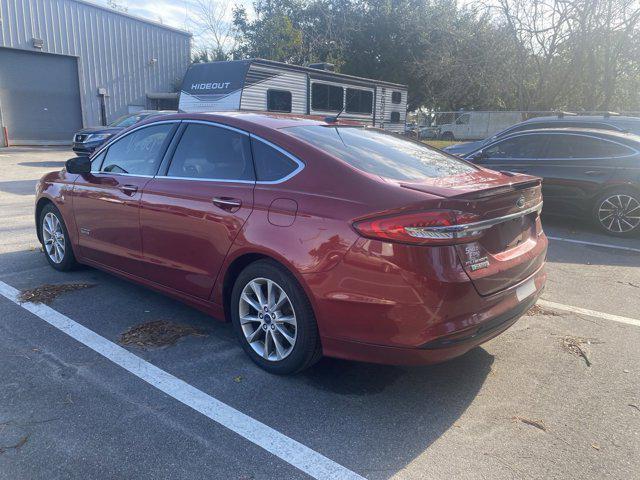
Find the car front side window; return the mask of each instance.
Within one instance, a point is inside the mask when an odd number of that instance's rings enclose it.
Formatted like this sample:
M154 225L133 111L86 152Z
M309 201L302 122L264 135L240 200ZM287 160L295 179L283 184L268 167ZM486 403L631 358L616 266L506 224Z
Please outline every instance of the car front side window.
M530 134L526 135L521 135L500 141L488 147L483 150L483 157L486 159L533 159L538 158L544 144L544 139L539 135Z
M230 129L209 125L193 123L187 126L176 149L167 173L168 177L181 178L230 181L254 181L255 177L250 144L248 135Z
M155 174L161 161L165 145L174 126L173 124L158 124L139 129L115 141L108 149L100 170L101 172L123 174L150 176Z

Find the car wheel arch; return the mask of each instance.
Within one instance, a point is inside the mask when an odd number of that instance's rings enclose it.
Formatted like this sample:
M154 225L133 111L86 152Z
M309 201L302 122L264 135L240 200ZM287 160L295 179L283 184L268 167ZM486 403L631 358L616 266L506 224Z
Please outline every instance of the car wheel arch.
M50 198L46 197L41 197L36 204L35 211L36 231L38 240L42 243L42 228L40 224L40 217L42 212L46 205L51 204L55 206L55 204Z
M246 252L233 259L225 269L221 287L219 292L222 296L222 303L224 312L225 322L231 321L230 312L230 307L231 293L236 280L242 271L251 264L261 260L268 260L286 269L296 280L309 299L313 310L315 311L314 300L307 286L303 281L300 275L293 270L290 265L271 255L257 252Z
M622 183L611 184L606 186L597 192L592 198L592 208L595 208L597 200L604 195L618 190L631 190L640 196L640 186L630 182L626 182Z

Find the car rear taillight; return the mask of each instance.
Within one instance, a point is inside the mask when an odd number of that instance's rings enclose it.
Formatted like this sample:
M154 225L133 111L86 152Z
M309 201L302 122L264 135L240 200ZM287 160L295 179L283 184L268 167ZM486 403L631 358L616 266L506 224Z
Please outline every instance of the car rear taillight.
M484 231L482 227L475 228L474 223L480 219L474 214L451 210L432 210L421 212L372 218L355 222L353 226L364 237L380 240L422 245L437 245L461 243L473 241L480 237Z

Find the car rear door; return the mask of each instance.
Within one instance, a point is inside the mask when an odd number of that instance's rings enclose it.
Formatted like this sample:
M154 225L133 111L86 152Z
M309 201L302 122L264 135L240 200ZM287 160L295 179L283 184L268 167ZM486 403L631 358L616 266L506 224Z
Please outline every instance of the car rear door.
M546 133L546 148L542 160L544 172L543 192L546 204L568 214L589 213L593 207L593 199L602 189L615 172L616 164L615 158L631 155L635 152L624 145L596 136L585 133Z
M196 297L208 299L219 270L228 251L252 211L255 177L249 136L246 132L222 125L195 121L184 121L171 146L159 174L147 184L142 198L141 227L144 256L147 267L146 277L157 283Z
M135 275L141 275L143 271L140 225L140 200L145 187L157 171L167 147L178 124L174 122L163 122L142 127L126 134L110 145L92 160L92 173L79 176L75 182L73 192L73 209L79 236L79 247L81 256L89 260Z

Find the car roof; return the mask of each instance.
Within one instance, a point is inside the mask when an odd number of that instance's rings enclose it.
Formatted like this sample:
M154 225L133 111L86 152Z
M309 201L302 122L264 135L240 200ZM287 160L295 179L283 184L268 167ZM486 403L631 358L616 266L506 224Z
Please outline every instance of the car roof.
M180 119L185 120L189 119L216 122L221 123L240 128L261 127L266 127L272 129L279 129L297 126L317 126L362 125L361 123L352 121L338 119L338 121L334 122L327 121L327 116L322 116L302 115L283 113L260 112L244 111L230 111L226 112L207 112L170 114L163 116L162 120Z
M534 117L520 122L520 124L526 123L549 122L584 122L605 123L609 123L613 125L620 122L626 122L630 121L635 122L640 122L640 117L622 116L614 115L616 116L592 115L571 115L569 116L548 116Z
M592 128L564 127L556 127L554 128L540 128L515 132L504 136L499 139L500 140L520 135L536 133L557 133L589 135L617 140L630 141L636 143L640 143L640 136L632 133L600 129Z

